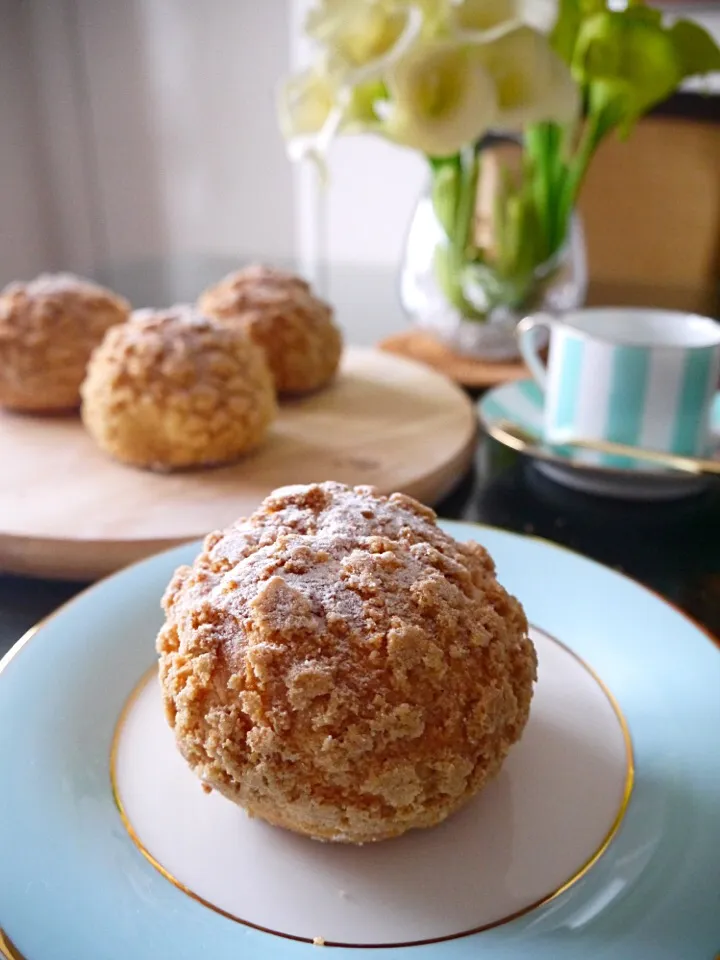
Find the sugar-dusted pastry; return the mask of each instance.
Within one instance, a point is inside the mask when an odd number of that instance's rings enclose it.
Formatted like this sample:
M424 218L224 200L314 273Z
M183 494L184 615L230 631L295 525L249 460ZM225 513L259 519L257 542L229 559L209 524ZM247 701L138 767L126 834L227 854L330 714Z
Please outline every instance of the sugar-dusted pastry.
M277 489L251 517L209 537L194 565L178 569L162 600L167 618L157 640L165 712L180 751L201 781L267 822L319 839L356 843L392 838L412 828L434 826L456 811L497 774L511 746L520 738L528 718L537 660L521 605L498 584L490 555L477 543L459 543L438 527L434 512L405 495L381 496L371 488L325 483Z
M127 324L110 330L91 360L82 390L82 417L88 431L103 450L119 460L149 469L166 470L231 462L261 444L277 411L273 382L262 352L243 332L201 315L190 306L177 306L163 311L135 310Z
M298 277L272 268L254 265L230 274L203 294L199 301L200 311L228 323L242 327L264 351L280 394L302 394L322 388L333 378L338 368L342 347L341 333L334 323L331 307L314 295L307 283Z
M80 403L80 388L91 353L101 341L107 329L126 320L130 310L127 301L98 285L70 274L41 275L28 283L13 282L0 291L0 406L26 412L49 412L76 409Z

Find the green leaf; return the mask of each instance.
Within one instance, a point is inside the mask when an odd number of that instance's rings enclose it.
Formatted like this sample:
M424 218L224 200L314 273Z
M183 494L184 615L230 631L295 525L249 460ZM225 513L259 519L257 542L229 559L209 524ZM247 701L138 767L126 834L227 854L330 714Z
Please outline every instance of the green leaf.
M619 37L622 27L620 22L615 20L611 14L605 12L590 17L582 23L576 41L572 65L572 71L578 81L585 84L599 77L619 76L621 56Z
M575 44L582 18L582 13L579 0L559 0L558 16L550 36L551 45L561 58L568 64L572 62Z
M604 11L606 8L606 0L580 0L580 9L583 17L591 16L597 13Z
M630 88L625 84L616 83L611 80L599 79L591 83L589 100L591 116L598 121L595 125L595 131L594 142L590 148L594 153L602 138L614 128L621 127L622 135L626 136L630 131L637 117L637 112L634 107Z
M611 109L615 121L626 133L637 119L672 93L682 78L677 52L669 31L652 17L634 15L640 8L633 7L621 12L607 12L593 16L583 23L577 40L572 68L577 81L589 88L591 110L598 109L597 102L599 97L604 111Z
M647 6L644 2L631 4L628 7L621 15L627 22L632 21L649 24L661 28L663 16L662 11L653 7Z
M679 20L669 30L670 37L674 45L683 78L696 75L705 74L720 70L720 48L706 30L697 23L687 20Z

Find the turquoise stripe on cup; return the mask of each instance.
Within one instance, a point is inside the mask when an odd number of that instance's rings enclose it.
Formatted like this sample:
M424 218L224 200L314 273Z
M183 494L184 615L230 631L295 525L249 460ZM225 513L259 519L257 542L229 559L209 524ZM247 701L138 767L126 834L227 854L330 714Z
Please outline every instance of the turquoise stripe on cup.
M714 384L710 379L713 375L712 354L706 350L687 351L684 363L682 381L672 440L672 449L679 454L692 455L696 453L701 454L705 453L705 432L701 417L697 414L709 400Z
M565 432L564 440L572 429L576 419L583 369L584 342L576 337L566 336L561 347L562 351L561 360L563 375L558 387L558 391L554 406L555 412L553 428L559 434Z
M631 346L632 347L617 347L613 350L607 420L604 433L605 438L611 441L629 445L639 445L645 414L645 404L650 358L650 352L647 348ZM603 455L603 463L608 466L624 468L632 468L636 463L631 458L608 455Z

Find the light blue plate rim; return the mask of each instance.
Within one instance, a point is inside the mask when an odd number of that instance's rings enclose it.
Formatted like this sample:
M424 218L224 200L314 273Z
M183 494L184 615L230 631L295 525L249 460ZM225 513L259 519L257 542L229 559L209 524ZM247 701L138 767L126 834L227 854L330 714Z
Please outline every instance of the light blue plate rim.
M195 960L203 954L218 960L289 960L314 955L312 946L262 933L220 916L183 894L156 872L130 841L112 799L108 766L113 730L127 695L154 658L154 635L161 622L159 598L176 565L191 561L200 546L196 543L153 556L91 587L29 633L0 663L0 769L4 773L0 797L0 922L27 960ZM495 557L500 580L522 599L530 620L571 647L600 675L618 701L631 731L636 765L635 789L623 826L605 855L580 882L550 904L502 927L473 936L409 949L425 960L470 960L480 955L503 960L572 960L679 960L712 959L720 947L720 857L720 653L702 629L650 591L622 575L550 542L478 525L448 521L442 523L454 536L481 541ZM399 948L353 948L334 952L380 960L401 957Z
M479 418L485 430L499 442L560 466L626 479L630 476L662 480L671 477L673 482L697 482L696 476L653 466L644 460L613 456L608 456L608 462L604 464L602 455L569 446L545 446L542 439L544 406L544 395L533 379L524 378L493 387L476 402ZM507 435L496 425L503 419L538 437L538 447L520 449L520 442L510 444ZM711 431L720 446L720 391L714 397L711 410Z

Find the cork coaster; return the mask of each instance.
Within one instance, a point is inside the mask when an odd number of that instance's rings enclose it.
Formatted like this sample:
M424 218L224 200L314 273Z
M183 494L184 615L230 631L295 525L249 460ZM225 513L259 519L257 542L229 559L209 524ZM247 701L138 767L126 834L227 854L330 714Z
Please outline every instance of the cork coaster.
M528 376L527 368L521 360L500 362L485 361L458 354L425 332L416 330L410 330L383 339L378 345L382 350L426 364L464 387L475 389L484 389L510 381L521 379Z

